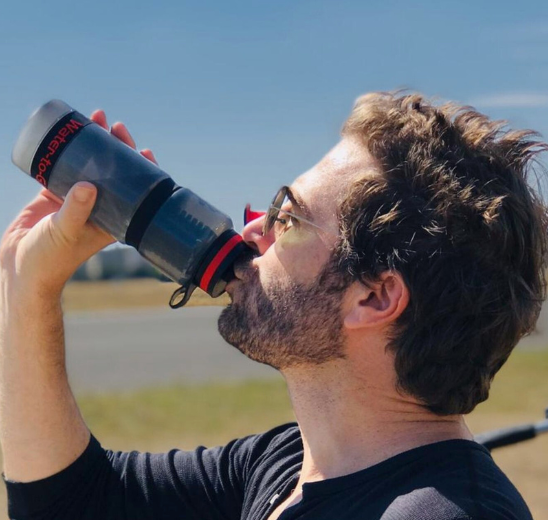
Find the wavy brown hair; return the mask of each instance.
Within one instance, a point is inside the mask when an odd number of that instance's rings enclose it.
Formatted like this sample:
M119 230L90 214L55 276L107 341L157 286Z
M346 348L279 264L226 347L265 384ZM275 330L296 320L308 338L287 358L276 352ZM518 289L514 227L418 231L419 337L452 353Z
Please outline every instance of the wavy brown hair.
M378 164L380 174L362 178L353 185L340 213L342 237L339 264L344 272L367 283L384 271L395 270L401 273L410 292L410 303L393 328L388 347L394 354L399 388L421 400L430 410L440 415L468 413L488 397L491 381L520 339L533 330L544 298L548 222L546 208L528 183L528 175L535 170L537 154L548 149L534 131L508 131L503 121L492 121L472 108L448 104L437 106L418 94L376 93L360 97L343 129L343 136L360 139Z

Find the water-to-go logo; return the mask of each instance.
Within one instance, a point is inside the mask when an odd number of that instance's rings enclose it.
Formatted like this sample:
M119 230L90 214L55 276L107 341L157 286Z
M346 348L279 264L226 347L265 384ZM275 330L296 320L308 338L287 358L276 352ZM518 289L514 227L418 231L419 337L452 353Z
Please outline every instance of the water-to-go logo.
M46 188L48 181L52 169L61 152L78 132L85 126L89 125L87 118L76 112L71 112L57 123L50 131L40 146L35 156L31 170L31 175Z

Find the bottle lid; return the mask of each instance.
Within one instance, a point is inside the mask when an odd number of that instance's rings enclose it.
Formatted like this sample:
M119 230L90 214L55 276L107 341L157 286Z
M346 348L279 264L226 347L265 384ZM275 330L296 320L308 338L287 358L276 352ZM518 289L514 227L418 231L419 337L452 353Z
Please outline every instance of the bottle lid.
M222 294L227 284L234 276L232 267L237 258L246 253L252 252L250 247L244 242L242 236L232 229L228 229L215 240L206 253L199 266L194 277L194 283L211 296L215 298Z
M49 130L64 116L74 110L69 105L59 100L52 100L47 103L38 109L32 114L22 130L16 142L12 152L12 162L18 167L26 173L30 174L32 162L37 149Z

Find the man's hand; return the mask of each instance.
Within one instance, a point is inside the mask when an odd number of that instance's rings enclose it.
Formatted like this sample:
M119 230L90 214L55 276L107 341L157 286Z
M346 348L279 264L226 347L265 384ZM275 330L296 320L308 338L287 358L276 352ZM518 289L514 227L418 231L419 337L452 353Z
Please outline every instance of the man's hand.
M81 263L106 246L114 241L112 237L92 224L87 222L96 199L96 189L91 183L78 183L68 193L63 203L47 190L43 190L20 214L5 233L0 248L0 261L2 268L2 279L8 286L21 293L21 297L35 296L47 298L58 298L65 284Z

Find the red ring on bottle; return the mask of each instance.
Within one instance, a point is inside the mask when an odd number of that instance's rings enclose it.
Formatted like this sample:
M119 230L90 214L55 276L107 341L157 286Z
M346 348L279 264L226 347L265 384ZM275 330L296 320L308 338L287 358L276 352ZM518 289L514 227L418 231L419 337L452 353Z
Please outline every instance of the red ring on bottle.
M208 266L200 280L199 287L206 292L211 281L217 269L223 261L238 244L244 240L240 235L234 235L231 239L226 242L217 253Z

